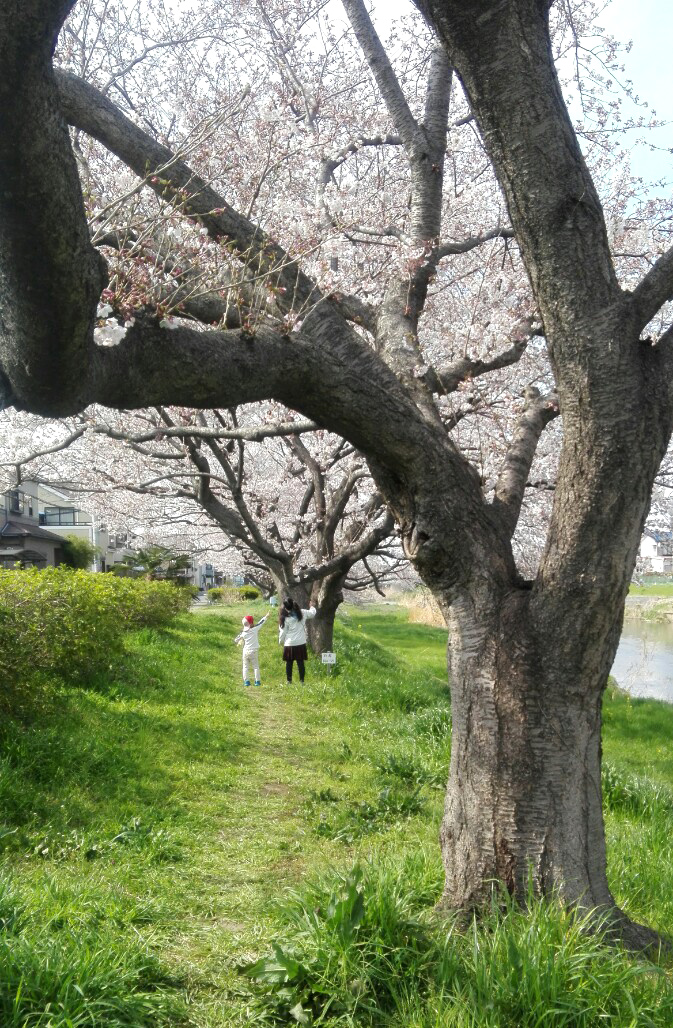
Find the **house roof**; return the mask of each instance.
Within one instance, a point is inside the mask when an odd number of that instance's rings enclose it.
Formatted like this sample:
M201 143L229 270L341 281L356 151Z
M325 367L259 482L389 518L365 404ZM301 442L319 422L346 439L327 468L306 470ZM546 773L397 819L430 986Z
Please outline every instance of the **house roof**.
M673 533L669 530L660 530L646 529L643 534L644 537L648 537L657 542L668 542L673 541Z
M52 541L61 545L63 541L61 536L46 530L36 525L26 524L11 520L7 520L0 529L0 538L9 539L15 538L24 539L34 538L35 539L44 539Z
M47 559L44 554L34 550L28 549L21 550L0 554L0 561L4 561L11 560L15 562L22 562L29 561L35 563L45 563Z

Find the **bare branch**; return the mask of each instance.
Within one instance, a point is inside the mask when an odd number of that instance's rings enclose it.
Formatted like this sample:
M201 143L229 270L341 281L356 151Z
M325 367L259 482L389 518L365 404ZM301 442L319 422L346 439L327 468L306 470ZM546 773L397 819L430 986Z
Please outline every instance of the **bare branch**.
M315 431L319 426L313 421L292 421L251 427L241 427L233 429L196 426L183 426L159 427L155 430L142 433L128 433L100 423L93 426L93 432L131 443L140 443L160 440L165 437L177 437L182 439L187 436L198 439L238 439L247 441L258 442L268 438L292 435Z
M503 226L499 226L473 237L457 241L447 241L438 245L433 255L437 263L446 256L466 253L488 241L497 238L501 238L505 239L514 238L514 232L511 227Z
M1 462L0 466L4 467L15 466L19 468L28 463L41 457L62 451L72 445L75 441L83 436L89 427L85 425L73 431L64 439L50 447L41 450L37 450L9 462Z
M334 535L343 516L348 503L358 482L368 477L369 473L365 468L357 468L344 478L332 495L326 512L323 532L329 553L333 552Z
M531 338L541 332L541 327L530 319L524 319L516 325L511 334L514 341L508 349L489 361L465 357L446 365L438 367L425 366L419 369L417 375L434 393L447 394L455 391L462 383L488 373L517 363L521 358Z
M402 138L398 135L390 134L371 137L361 136L346 145L332 158L328 158L323 161L320 179L320 184L326 188L335 170L351 156L358 153L361 149L369 147L392 146L402 146Z
M362 536L358 542L351 546L342 550L337 556L317 567L298 573L298 582L306 583L324 578L335 573L347 573L353 565L369 554L376 545L392 533L394 522L392 516L387 511L380 522L376 523L366 535Z

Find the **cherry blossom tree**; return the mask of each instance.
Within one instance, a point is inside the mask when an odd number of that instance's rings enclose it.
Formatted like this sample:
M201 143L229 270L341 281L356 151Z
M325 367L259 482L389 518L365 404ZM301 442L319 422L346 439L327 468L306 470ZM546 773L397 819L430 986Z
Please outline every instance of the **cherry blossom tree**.
M393 522L371 480L364 459L347 443L268 405L251 410L195 411L162 408L120 413L92 408L78 418L53 421L28 416L29 431L16 431L18 418L12 418L15 440L0 447L6 487L27 478L72 483L82 501L108 525L119 521L120 512L127 527L132 509L134 531L161 544L171 537L171 549L212 551L208 527L219 529L239 554L239 569L267 593L290 594L305 606L315 604L319 613L309 624L309 642L316 653L332 649L334 618L346 590L381 589L407 566L393 532ZM40 433L59 436L36 447ZM0 441L7 418L0 415Z
M49 416L73 415L92 402L116 409L175 407L223 410L272 398L346 440L365 456L375 484L397 524L405 551L449 620L453 729L451 765L442 833L447 905L473 908L499 879L514 895L558 892L568 903L604 908L629 944L644 945L655 937L619 911L608 888L600 784L601 699L618 642L625 598L653 485L673 428L672 342L666 306L673 296L669 223L649 224L646 203L617 204L613 223L603 213L621 159L606 142L616 114L598 68L611 66L610 51L582 68L580 40L596 13L589 2L558 6L546 0L416 0L428 26L415 22L412 46L384 48L362 0L342 0L350 29L342 40L310 2L216 4L209 15L229 18L236 56L251 56L250 103L239 126L257 145L249 176L232 126L213 121L218 98L244 105L200 40L180 43L204 64L204 77L159 71L139 100L128 69L122 90L104 89L103 72L84 78L67 54L57 71L51 61L71 0L22 0L0 10L0 302L0 391L4 403ZM214 329L156 292L186 271L153 232L95 249L89 224L111 226L102 205L83 196L69 125L78 144L89 136L134 174L125 189L153 194L168 227L183 219L195 253L187 275L207 270L221 303ZM551 509L541 559L530 571L516 558L531 485ZM566 52L577 58L575 81L586 109L581 146L558 81ZM139 237L152 266L141 307L128 266L107 274L115 252L133 264ZM125 330L104 346L94 340L102 292ZM191 102L151 106L160 84ZM322 30L305 37L314 14ZM253 23L263 44L248 45Z

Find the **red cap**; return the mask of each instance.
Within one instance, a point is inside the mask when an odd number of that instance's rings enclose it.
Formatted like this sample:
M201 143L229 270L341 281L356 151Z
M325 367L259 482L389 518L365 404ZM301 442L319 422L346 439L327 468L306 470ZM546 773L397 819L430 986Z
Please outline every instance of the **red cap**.
M254 623L254 619L252 615L247 615L243 618L248 624L251 628L252 627Z

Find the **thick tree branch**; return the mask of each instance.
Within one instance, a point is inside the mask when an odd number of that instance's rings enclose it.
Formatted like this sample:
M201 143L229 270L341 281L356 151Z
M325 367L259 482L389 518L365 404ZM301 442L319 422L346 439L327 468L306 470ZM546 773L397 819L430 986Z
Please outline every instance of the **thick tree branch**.
M416 0L444 43L459 74L507 200L510 215L531 280L551 349L572 359L586 360L587 347L604 348L604 340L588 343L585 324L599 312L621 304L621 292L615 275L601 206L564 103L554 64L547 17L548 5L534 0L484 0L476 19L474 5L458 0Z
M180 158L123 115L110 101L91 85L66 72L56 71L62 112L69 123L97 139L123 161L163 199L168 200L187 215L197 219L214 239L234 242L239 259L243 260L250 273L269 277L286 292L276 294L279 307L287 310L318 302L320 295L312 281L300 271L296 261L290 258L278 245L271 242L260 228L239 213Z
M444 48L437 46L431 60L426 93L426 114L427 124L418 128L412 145L406 146L411 182L409 238L411 242L426 253L410 273L393 278L386 290L377 323L377 347L383 358L410 390L429 422L440 423L431 393L415 373L415 368L423 362L417 335L419 320L424 310L428 286L437 264L433 251L441 231L445 157L448 117L452 80L452 70Z
M436 46L432 54L428 76L424 111L423 124L428 140L433 148L445 149L448 129L448 115L453 77L445 48L441 46Z
M517 524L530 471L539 440L547 424L559 415L558 397L554 392L543 396L536 387L529 387L526 391L526 405L516 427L496 483L492 505L510 536L513 536Z
M436 367L421 367L417 373L433 392L441 394L448 394L455 391L462 383L496 370L515 364L520 360L531 338L541 332L540 326L535 324L533 319L524 319L518 323L512 331L511 338L514 340L509 348L490 360L472 359L467 357Z
M631 302L636 322L637 331L640 332L657 313L666 302L673 299L673 246L662 255L658 259L645 275L631 296Z
M374 307L353 294L345 294L338 292L329 295L328 299L338 310L346 320L365 329L373 335L376 331L377 317L377 312Z
M407 149L414 145L418 125L411 111L389 59L382 45L362 0L342 0L342 4L358 41L374 76L391 119Z
M96 304L105 283L105 263L90 243L77 169L66 126L61 115L51 67L51 57L59 29L73 3L67 2L29 0L0 4L0 310L0 389L6 401L52 416L82 407L87 385L86 376L93 344Z
M154 320L137 319L117 345L96 348L91 400L120 410L160 405L208 408L262 400L284 391L282 384L285 375L288 392L298 384L302 373L301 348L272 331L261 329L253 336L241 330L202 332L183 327L163 328Z

